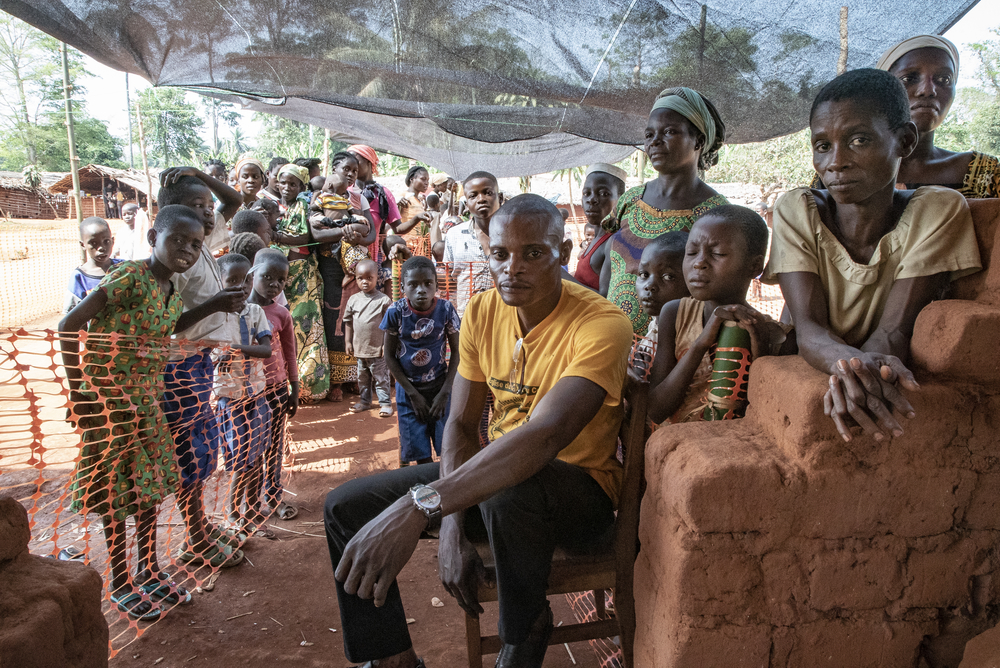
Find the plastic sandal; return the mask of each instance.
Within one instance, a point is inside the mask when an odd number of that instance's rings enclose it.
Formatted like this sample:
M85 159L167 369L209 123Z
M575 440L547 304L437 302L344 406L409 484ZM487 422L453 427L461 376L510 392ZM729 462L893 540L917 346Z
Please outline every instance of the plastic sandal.
M192 602L192 596L189 591L173 582L165 573L160 572L155 576L148 576L139 586L141 591L145 594L154 602L160 602L169 607L188 604Z
M244 531L230 528L223 529L217 525L208 535L209 539L215 542L227 545L233 548L239 548L243 542L247 541L248 535Z
M372 408L372 404L366 404L359 402L355 404L350 409L352 413L360 413L369 411Z
M60 551L58 554L58 559L62 561L75 561L86 562L86 557L84 552L73 546L68 546Z
M298 515L298 508L283 501L273 510L281 520L286 521L293 519Z
M178 552L177 559L186 564L206 564L213 568L230 568L239 565L244 559L244 551L219 543L213 543L202 553L196 553L184 550Z
M378 417L383 418L390 417L393 415L393 411L391 407L382 407L378 413Z
M150 602L143 599L141 595L133 591L123 595L111 594L110 598L112 602L116 604L119 611L126 613L130 618L139 621L153 622L159 619L161 612L158 608L154 608Z

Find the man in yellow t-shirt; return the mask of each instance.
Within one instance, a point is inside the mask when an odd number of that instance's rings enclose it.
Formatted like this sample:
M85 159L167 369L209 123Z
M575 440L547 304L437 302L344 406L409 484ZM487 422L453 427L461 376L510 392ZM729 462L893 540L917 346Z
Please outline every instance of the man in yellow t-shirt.
M439 568L443 584L465 610L482 611L475 596L483 565L470 541L489 538L496 565L500 605L500 635L504 643L496 662L499 667L541 666L553 624L545 592L554 547L591 544L611 530L622 471L614 455L622 408L620 404L632 334L630 320L604 297L561 278L561 265L567 263L573 242L564 240L564 224L555 206L537 195L523 195L510 200L491 218L489 266L497 288L471 299L460 333L460 360L440 462L397 470L348 482L327 495L325 525L335 573L347 659L358 662L377 662L378 668L416 668L424 666L412 647L395 578L405 565L423 531L440 527ZM489 390L496 397L488 447L478 448L478 427Z

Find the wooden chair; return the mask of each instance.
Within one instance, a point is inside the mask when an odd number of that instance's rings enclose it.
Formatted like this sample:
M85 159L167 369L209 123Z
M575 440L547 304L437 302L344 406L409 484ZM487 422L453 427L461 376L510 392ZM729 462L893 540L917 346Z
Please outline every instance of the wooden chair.
M640 504L644 488L644 451L648 434L646 424L648 384L627 377L624 395L626 411L619 434L625 454L624 477L612 540L597 548L593 554L577 555L557 548L553 559L547 595L593 591L598 620L555 627L548 645L619 636L625 668L631 668L634 636L636 626L633 587L633 569L638 550L638 528ZM498 635L482 636L479 616L466 613L466 628L469 668L482 668L482 655L498 653L503 643ZM493 571L494 563L489 543L476 545L488 571ZM497 588L479 587L479 602L497 602ZM605 609L605 590L614 589L614 612Z

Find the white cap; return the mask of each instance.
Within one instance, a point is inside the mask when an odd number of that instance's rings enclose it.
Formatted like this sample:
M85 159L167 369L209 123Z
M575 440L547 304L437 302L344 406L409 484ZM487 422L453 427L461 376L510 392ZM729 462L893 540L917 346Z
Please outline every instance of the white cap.
M588 167L584 175L584 179L594 172L602 172L618 178L624 183L627 177L627 173L621 168L608 163L594 163Z

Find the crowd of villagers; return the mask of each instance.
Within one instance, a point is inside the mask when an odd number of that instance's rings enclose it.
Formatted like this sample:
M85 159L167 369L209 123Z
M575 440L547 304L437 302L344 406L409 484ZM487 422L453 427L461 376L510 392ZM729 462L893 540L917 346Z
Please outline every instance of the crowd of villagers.
M809 116L815 182L783 194L773 207L771 229L756 211L731 204L698 176L715 165L726 127L711 101L688 87L663 90L649 113L643 148L658 176L626 190L626 173L614 165L591 164L582 191L588 238L572 277L563 219L549 202L529 193L505 200L493 175L477 171L459 182L419 166L409 169L400 198L377 183L379 157L371 147L357 144L333 156L325 178L316 159L262 161L244 155L229 173L219 163L162 172L158 215L149 230L135 230L149 247L125 259L115 259L107 226L88 218L80 233L90 257L77 282L88 283L59 326L61 331L173 337L206 343L181 355L63 340L73 419L83 434L83 452L73 477L74 509L102 515L112 569L111 598L123 613L147 622L192 596L158 566L155 510L167 495L176 494L187 530L178 560L227 567L241 563L243 540L269 531L263 522L272 512L289 519L297 510L282 498L283 426L302 402L337 401L361 378L358 412L370 408L375 387L380 417L393 414L384 380L386 365L395 379L402 463L419 463L357 481L330 493L325 515L348 659L386 668L423 666L412 647L394 580L421 532L439 525L442 580L464 609L475 610L475 550L468 550L469 514L478 507L497 563L503 645L498 666L539 665L552 622L543 591L554 544L592 538L611 523L622 472L615 444L625 375L649 378L651 425L741 415L741 407L710 400L713 348L723 331L742 330L748 355L798 354L829 377L823 408L846 441L865 433L878 440L899 436L913 409L905 395L919 388L908 366L910 336L919 310L982 266L966 199L1000 196L998 159L975 151L952 153L933 144L954 98L960 57L954 44L937 36L918 36L888 48L875 67L849 71L826 84L815 99ZM232 485L228 525L208 521L202 492L221 452L243 483ZM779 323L746 302L748 286L756 278L780 286L787 308ZM560 493L544 495L544 510L510 517L529 503L528 482ZM127 517L135 517L138 564L130 570L124 538ZM460 286L452 300L434 298L444 279ZM568 494L571 508L552 502Z

